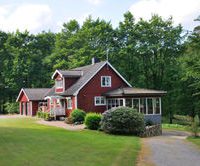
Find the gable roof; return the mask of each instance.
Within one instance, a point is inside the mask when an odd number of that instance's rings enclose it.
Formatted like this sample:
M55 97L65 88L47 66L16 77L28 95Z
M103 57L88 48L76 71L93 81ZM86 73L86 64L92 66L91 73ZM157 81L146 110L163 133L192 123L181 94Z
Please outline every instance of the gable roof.
M52 89L48 88L22 88L18 96L16 101L19 101L19 99L22 93L23 92L26 96L29 102L30 101L44 100L44 98L48 91Z
M63 75L69 75L68 72L70 71L71 73L75 72L74 73L78 72L77 73L81 71L81 77L70 87L65 91L62 93L55 93L55 87L51 88L53 89L45 96L56 95L67 96L67 95L71 96L73 95L77 95L80 90L98 73L105 65L109 65L114 71L127 85L131 87L131 86L120 74L108 61L103 61L98 63L97 63L81 67L76 68L69 70L64 71L56 70L58 71ZM52 79L55 75L55 72L52 77Z
M58 74L62 77L75 77L73 78L81 77L83 74L84 73L80 70L56 70L52 76L52 79L54 79L56 75L57 74Z
M137 88L127 87L123 87L125 88L120 88L104 93L105 96L130 96L128 95L132 96L136 96L134 97L141 96L139 97L146 96L144 97L153 96L162 96L166 94L168 92L164 91L157 90L147 89Z

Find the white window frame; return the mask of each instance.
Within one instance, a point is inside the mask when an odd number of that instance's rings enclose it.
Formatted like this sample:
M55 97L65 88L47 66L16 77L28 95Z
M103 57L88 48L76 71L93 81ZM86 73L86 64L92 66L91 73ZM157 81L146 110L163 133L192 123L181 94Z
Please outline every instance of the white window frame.
M102 96L95 96L94 99L94 105L97 106L105 106L106 104L106 98ZM97 103L97 101L98 100L101 102ZM102 104L102 98L104 102Z
M60 99L57 98L56 101L56 105L60 105Z
M111 87L112 83L111 76L101 76L101 87ZM103 78L109 78L110 81L108 85L103 85Z
M55 80L55 85L56 89L63 88L63 80L61 79L59 80ZM59 87L58 85L58 81L62 82L59 84Z
M72 98L70 97L65 99L67 99L67 109L72 109Z

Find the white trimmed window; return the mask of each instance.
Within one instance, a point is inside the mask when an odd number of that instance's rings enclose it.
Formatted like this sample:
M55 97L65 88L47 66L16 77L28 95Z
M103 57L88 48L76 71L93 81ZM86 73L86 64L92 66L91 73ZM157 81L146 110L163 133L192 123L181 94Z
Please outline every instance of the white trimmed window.
M101 76L101 87L111 87L111 76Z
M63 80L56 80L55 82L56 88L63 88Z
M67 98L67 107L68 109L72 109L72 99L71 98Z
M105 97L101 96L95 96L94 101L95 102L95 106L99 106L106 105L106 101Z

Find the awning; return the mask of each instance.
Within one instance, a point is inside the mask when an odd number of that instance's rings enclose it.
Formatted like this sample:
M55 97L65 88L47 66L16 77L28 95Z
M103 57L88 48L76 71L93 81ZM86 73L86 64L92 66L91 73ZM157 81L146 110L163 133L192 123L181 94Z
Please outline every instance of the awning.
M130 87L126 87L124 88L119 88L105 93L102 95L109 97L127 97L125 96L130 97L128 96L133 97L151 97L162 96L166 94L168 92L159 90L146 89L136 88Z

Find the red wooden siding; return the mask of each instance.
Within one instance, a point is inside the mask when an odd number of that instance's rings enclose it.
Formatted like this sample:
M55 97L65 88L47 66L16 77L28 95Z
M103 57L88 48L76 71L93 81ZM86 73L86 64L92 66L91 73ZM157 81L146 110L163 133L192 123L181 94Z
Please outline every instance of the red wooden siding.
M35 116L38 110L38 101L32 101L32 116Z
M27 102L28 100L28 99L22 90L21 96L20 94L19 101L22 102Z
M113 71L110 67L106 65L81 89L77 97L78 99L78 108L80 108L87 112L99 112L101 113L105 111L106 110L106 106L95 106L94 99L95 96L102 96L102 94L108 91L119 88L120 87L127 87L128 85ZM111 87L101 87L101 76L111 76Z
M72 111L76 108L76 100L74 96L72 98L72 109L68 109L67 106L67 99L66 102L66 116L68 117Z
M78 79L79 78L65 78L65 91L67 89L75 83Z

